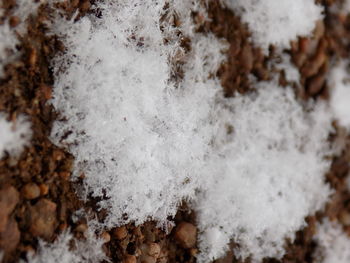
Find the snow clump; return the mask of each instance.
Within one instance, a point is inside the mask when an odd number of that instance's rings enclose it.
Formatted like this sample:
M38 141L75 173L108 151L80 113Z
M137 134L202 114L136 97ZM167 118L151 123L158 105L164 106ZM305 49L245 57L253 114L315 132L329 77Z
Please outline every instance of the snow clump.
M336 66L332 69L328 81L330 88L330 104L332 109L334 113L334 117L338 120L339 124L343 126L348 129L350 129L350 79L348 73L347 62L343 61Z
M76 22L59 23L55 28L62 37L67 50L65 55L57 58L55 63L56 81L52 102L55 107L67 120L55 123L52 132L52 138L57 144L66 145L75 158L75 177L84 172L86 190L83 196L106 197L99 204L101 208L106 208L111 214L105 225L123 224L129 222L143 223L149 218L165 223L168 216L174 216L181 200L193 198L201 178L207 177L211 169L207 164L214 133L211 105L216 95L221 89L217 80L208 78L210 74L214 74L224 57L219 51L225 46L212 36L193 35L192 49L186 56L188 61L184 66L184 75L178 86L169 80L173 73L172 61L183 58L185 52L180 46L176 30L168 23L160 24L161 18L175 10L164 10L165 1L135 1L113 1L97 6L103 17L88 15ZM163 40L167 34L168 44ZM63 73L59 73L62 68L66 69Z
M275 257L280 258L284 253L284 239L289 238L293 240L295 232L305 225L304 218L322 208L330 193L330 187L324 183L324 175L329 167L329 161L322 159L329 151L327 136L331 130L330 123L330 115L326 110L325 105L309 105L314 109L307 114L296 100L294 94L290 88L284 89L271 82L256 84L257 93L246 96L239 95L231 99L222 100L224 106L220 114L223 132L227 126L231 132L216 137L215 143L217 158L212 161L220 164L218 171L205 181L206 187L193 207L197 212L199 227L202 232L199 245L202 252L200 256L200 262L205 262L223 256L231 239L240 245L235 252L236 256L243 258L251 256L254 262L258 262L265 257Z
M222 0L225 4L239 15L241 16L243 22L248 24L248 26L253 35L253 39L257 45L261 46L266 51L270 44L285 48L289 48L291 40L296 40L298 36L307 36L314 30L316 21L322 19L323 7L320 5L316 4L314 0Z
M316 250L314 253L314 258L316 263L346 263L350 262L350 239L348 235L342 230L342 226L338 223L329 221L328 219L324 219L322 223L318 225L317 232L315 239L318 245Z
M32 134L30 122L27 121L26 117L22 115L18 116L18 117L15 123L10 122L6 120L6 115L0 112L0 159L4 157L5 152L6 152L13 156L17 156L20 154L24 147L28 145Z

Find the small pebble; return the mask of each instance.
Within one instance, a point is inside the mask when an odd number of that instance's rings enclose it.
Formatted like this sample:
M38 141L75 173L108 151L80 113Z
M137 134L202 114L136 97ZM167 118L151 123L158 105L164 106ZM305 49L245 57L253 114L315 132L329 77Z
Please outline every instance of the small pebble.
M240 61L245 72L250 72L252 69L254 60L253 56L253 52L251 47L249 44L245 44L243 48L240 55Z
M22 194L25 199L30 200L35 199L39 197L41 192L40 189L40 188L37 184L33 183L27 183L22 189Z
M144 239L144 236L142 232L140 227L135 227L134 231L133 229L133 234L140 239Z
M198 253L198 249L194 248L191 248L190 251L189 250L191 256L196 257Z
M0 232L5 231L5 230L7 226L9 217L12 212L19 201L19 194L17 190L12 186L7 185L9 186L7 186L0 190Z
M105 243L106 243L110 242L111 238L110 234L107 232L103 232L101 235L101 237Z
M6 186L6 187L0 190L0 213L10 214L13 210L19 201L19 194L17 190L12 186Z
M66 180L68 180L70 177L71 173L69 172L63 171L65 172L60 172L59 175L60 177Z
M40 194L43 196L48 194L49 190L49 186L45 184L40 184L39 186L40 190Z
M7 252L11 252L11 251L15 250L20 240L20 234L17 223L14 219L10 219L7 223L6 227L4 231L0 232L0 250L3 250Z
M40 199L31 209L31 224L29 230L34 236L43 238L44 239L49 240L52 236L55 230L57 223L57 218L56 220L57 212L56 214L57 205L51 201L47 199Z
M191 248L195 246L196 245L196 241L197 229L193 224L186 222L182 222L176 227L175 232L175 238L178 242L183 248Z
M157 259L159 257L161 249L158 243L150 243L148 246L148 255L149 255Z
M124 258L123 263L136 263L137 261L136 257L133 255L128 255Z
M47 85L42 84L41 86L40 84L40 90L41 92L43 97L47 100L51 99L52 97L52 87Z
M118 227L113 231L113 235L116 239L121 240L125 239L127 237L128 233L128 232L125 226L120 226L122 227Z
M347 211L342 210L339 216L339 221L345 226L350 226L350 213Z
M9 21L9 25L14 28L15 27L19 25L20 21L19 17L17 16L14 16L10 17Z
M64 157L64 153L62 151L58 150L54 150L53 153L53 158L57 161L61 161Z
M81 223L83 224L79 224L75 229L75 231L82 233L86 232L88 229L88 228L87 224Z
M326 80L325 79L326 76L324 74L320 74L308 79L307 84L307 91L311 96L318 94L322 89Z
M37 50L35 48L31 48L31 50L29 54L29 59L28 61L30 66L33 67L36 65L38 56L37 54Z

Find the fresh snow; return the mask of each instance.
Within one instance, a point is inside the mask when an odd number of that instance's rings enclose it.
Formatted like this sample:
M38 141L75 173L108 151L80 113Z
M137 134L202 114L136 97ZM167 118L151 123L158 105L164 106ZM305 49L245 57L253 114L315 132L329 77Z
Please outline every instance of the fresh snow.
M314 258L316 263L346 263L350 262L350 239L348 235L342 230L342 226L338 223L329 221L328 219L324 219L322 223L318 225L317 232L315 239L318 245L316 250L314 253Z
M173 70L169 60L175 60L174 55L184 52L179 46L177 38L165 45L159 21L164 12L164 3L157 1L129 1L125 4L114 1L98 6L103 13L102 20L93 15L86 16L77 23L69 23L60 29L59 34L68 33L63 40L67 48L67 53L56 61L56 72L62 67L68 69L62 74L56 74L56 82L52 104L68 121L56 122L51 135L56 143L69 131L73 131L60 145L66 145L75 157L75 175L85 174L86 197L89 193L96 198L105 194L106 200L99 203L101 208L107 208L110 212L109 224L121 224L134 221L139 224L150 218L164 223L168 217L176 214L177 206L182 200L192 198L200 183L200 178L210 171L210 167L205 169L215 129L211 123L211 105L217 92L221 90L217 81L208 79L209 74L214 74L224 57L219 51L223 46L212 36L196 36L192 39L193 43L191 53L187 54L188 62L184 67L185 74L182 82L177 86L168 80ZM169 27L165 32L176 38L173 27Z
M4 157L5 152L9 153L10 155L17 156L20 154L24 147L28 145L32 133L31 128L31 124L27 121L26 117L22 115L18 116L16 121L13 123L6 120L6 115L0 112L0 159Z
M304 219L306 215L311 214L322 208L330 193L329 187L325 185L323 176L329 167L329 162L322 159L328 150L327 137L330 131L329 116L324 105L312 105L313 110L307 114L296 100L291 89L284 89L273 83L266 82L255 85L259 93L248 96L239 96L223 101L224 109L220 114L223 131L225 127L232 127L232 134L216 136L217 158L213 160L218 166L217 172L205 180L206 186L193 208L197 211L199 227L203 233L200 237L199 246L202 252L200 256L201 262L208 262L208 259L217 258L224 255L229 239L239 243L239 249L235 250L235 255L245 258L251 255L254 262L259 262L265 257L281 257L284 252L284 238L294 239L294 233L305 224Z
M196 33L191 18L191 10L205 14L198 1L133 0L125 1L115 0L97 4L101 17L89 14L78 20L65 21L60 17L52 26L53 32L59 35L67 50L54 60L55 82L52 103L62 118L54 124L51 137L56 144L67 148L75 157L74 179L84 174L84 191L79 193L84 200L90 196L103 197L98 205L109 210L109 216L100 228L109 228L131 222L139 224L151 219L165 227L182 201L188 201L198 215L200 262L207 262L224 255L231 240L239 243L235 253L242 258L251 257L255 263L266 257L281 257L284 252L283 246L286 238L294 239L294 233L305 225L304 218L322 208L331 191L324 181L324 174L330 166L324 157L330 152L327 137L331 129L331 116L325 104L312 102L303 105L295 98L291 88L280 88L275 81L254 84L257 91L245 96L237 95L233 98L224 98L219 80L215 78L216 71L225 58L224 53L228 44L212 35ZM276 44L282 49L298 36L311 33L317 19L322 18L322 9L312 1L239 1L226 1L228 5L239 13L253 32L256 43L266 48L268 44ZM297 82L298 74L285 56L281 68L286 68L288 79ZM191 50L184 50L179 43L186 37L190 38ZM43 254L56 253L55 246L43 245ZM183 76L173 78L177 66L182 68ZM67 244L64 235L57 243ZM69 251L63 244L60 251ZM74 260L75 254L66 257Z
M266 51L270 44L285 48L289 48L291 40L296 40L298 36L305 36L311 34L315 26L316 21L323 18L323 7L316 4L314 0L222 0L226 5L235 11L235 13L240 15L243 22L248 24L249 29L252 33L253 39L257 45L261 47Z

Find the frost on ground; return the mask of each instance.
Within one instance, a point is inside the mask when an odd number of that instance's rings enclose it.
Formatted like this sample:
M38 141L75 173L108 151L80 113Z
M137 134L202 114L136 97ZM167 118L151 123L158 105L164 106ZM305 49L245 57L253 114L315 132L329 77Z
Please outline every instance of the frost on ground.
M0 112L0 158L3 158L5 153L6 152L11 155L15 156L19 155L25 146L27 146L31 137L31 125L24 116L19 116L16 121L17 122L12 123L12 122L6 120L6 115Z
M317 232L315 239L317 243L318 247L314 254L314 258L317 263L346 263L350 262L350 239L348 235L342 230L342 226L337 223L329 221L327 218L322 223L318 225Z
M290 89L277 86L274 82L256 84L257 92L244 97L238 95L230 99L223 98L222 89L218 80L212 77L225 58L222 53L226 45L213 36L196 34L190 18L191 10L202 11L197 1L114 1L97 5L101 17L89 14L76 22L59 20L53 25L54 33L58 33L68 50L54 61L55 75L55 86L52 103L63 118L55 123L51 134L54 142L67 148L75 157L75 178L84 173L84 191L81 196L104 197L98 204L109 211L109 216L102 227L108 228L130 222L140 224L151 218L163 225L175 214L179 203L184 200L191 202L198 215L200 250L199 262L206 262L224 255L231 239L241 246L235 253L243 258L250 256L257 262L264 257L281 257L285 238L293 238L294 232L305 225L304 218L322 207L331 191L323 180L324 173L329 167L329 163L323 159L329 149L326 141L330 128L330 118L323 105L312 104L301 106ZM291 14L285 8L291 1L274 2L287 19L282 22L280 14L266 13L266 9L276 10L271 1L253 6L251 1L238 1L232 8L248 8L242 12L243 18L248 13L267 28L265 34L256 38L259 44L275 43L285 47L292 38L311 32L314 22L320 17L321 9L311 1L295 1ZM293 21L297 25L279 38L270 32L272 22L289 27ZM180 45L182 37L189 37L191 41L190 52ZM184 75L180 78L174 70L180 64ZM298 21L306 17L308 21L299 29ZM297 72L290 70L290 78L296 81ZM174 13L180 19L180 23L172 21ZM286 57L284 67L291 69ZM175 29L174 24L181 24Z
M270 44L276 45L283 48L288 48L290 44L290 41L294 40L299 36L305 36L310 34L315 27L316 20L322 19L323 6L315 4L315 0L266 0L262 1L258 0L223 0L224 3L242 17L243 22L247 23L251 32L253 33L253 38L256 44L266 50Z
M231 238L240 245L235 254L243 259L252 254L253 261L259 261L266 257L282 257L284 250L284 238L294 239L294 233L305 224L304 219L306 215L311 214L322 208L330 193L329 187L325 185L323 176L329 167L329 162L322 159L324 155L328 151L327 138L330 131L329 118L324 106L320 105L316 106L310 113L306 113L295 99L293 92L289 89L284 89L273 83L262 83L257 85L258 93L250 96L238 96L223 102L224 108L220 114L222 126L230 127L230 134L216 137L216 143L218 159L213 161L219 164L219 170L206 182L207 186L194 207L198 214L199 227L204 232L200 239L200 248L203 253L201 259L208 261L203 257L216 258L224 255L226 247Z
M330 104L333 111L336 119L338 120L339 124L350 130L350 81L348 73L348 65L346 61L342 61L332 70L328 81L331 88L330 100Z
M24 35L26 32L26 20L31 14L35 14L40 4L40 1L26 0L17 0L17 6L14 11L13 15L17 17L21 20L20 24L15 28L11 28L9 20L5 20L4 24L0 24L0 78L3 74L3 67L13 59L20 54L19 52L15 52L18 41L16 34L16 32L21 35ZM4 10L0 8L0 18L2 16L1 12ZM1 8L3 3L1 1L0 7Z
M93 263L100 262L107 259L102 249L103 241L96 238L95 234L90 231L86 231L86 240L78 240L74 238L72 234L68 231L61 233L54 243L48 243L39 239L39 246L38 251L34 254L28 254L28 262L33 263Z

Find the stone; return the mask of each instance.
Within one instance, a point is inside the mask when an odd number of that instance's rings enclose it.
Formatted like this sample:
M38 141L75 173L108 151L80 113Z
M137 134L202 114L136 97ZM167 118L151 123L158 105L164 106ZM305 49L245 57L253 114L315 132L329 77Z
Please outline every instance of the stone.
M196 243L197 229L193 224L186 222L182 222L176 227L174 235L176 241L184 248L190 248L195 247Z
M40 199L31 209L31 224L29 230L34 236L43 238L44 239L49 240L52 236L55 230L57 224L56 213L57 205L51 201L47 199Z

